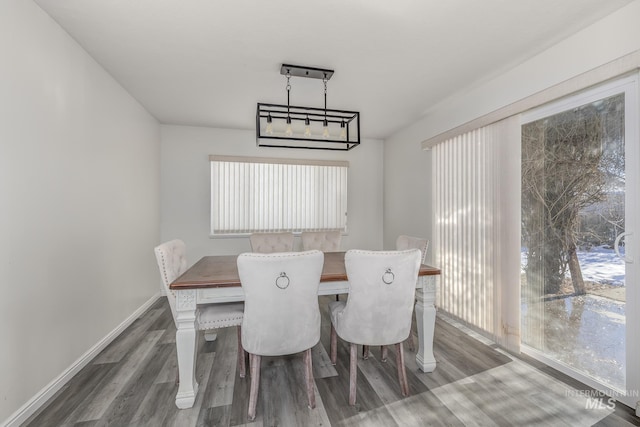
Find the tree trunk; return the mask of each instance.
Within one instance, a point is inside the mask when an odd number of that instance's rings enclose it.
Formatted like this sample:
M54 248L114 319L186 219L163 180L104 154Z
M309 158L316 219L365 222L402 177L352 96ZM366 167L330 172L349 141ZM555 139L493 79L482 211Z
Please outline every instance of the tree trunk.
M568 251L568 264L573 286L575 295L583 295L586 293L585 286L577 254L577 249L575 245L571 245Z
M551 237L553 234L547 231L543 249L544 281L544 294L554 295L559 294L564 277L564 271L562 263L562 253L563 249L559 239Z

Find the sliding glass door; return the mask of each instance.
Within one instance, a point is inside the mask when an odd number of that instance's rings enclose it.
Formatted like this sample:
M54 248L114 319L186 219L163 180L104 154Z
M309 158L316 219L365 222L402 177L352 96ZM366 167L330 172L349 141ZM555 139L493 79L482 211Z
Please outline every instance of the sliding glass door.
M524 115L522 125L522 213L521 284L522 342L526 351L589 384L612 392L628 404L638 399L628 387L628 376L637 387L637 368L629 356L639 347L631 319L637 320L637 262L633 260L634 237L632 231L637 230L640 163L637 134L638 114L635 77L608 84Z

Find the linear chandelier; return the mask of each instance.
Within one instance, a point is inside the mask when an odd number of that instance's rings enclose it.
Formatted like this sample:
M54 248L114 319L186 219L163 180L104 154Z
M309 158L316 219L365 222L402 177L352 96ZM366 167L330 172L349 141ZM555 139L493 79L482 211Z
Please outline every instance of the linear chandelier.
M282 64L280 73L286 77L287 105L258 103L256 118L256 138L258 147L304 148L309 149L340 150L346 151L360 144L359 112L327 109L327 83L333 74L333 70L286 64ZM321 79L323 83L324 93L324 108L294 106L290 104L291 84L291 77L299 77Z

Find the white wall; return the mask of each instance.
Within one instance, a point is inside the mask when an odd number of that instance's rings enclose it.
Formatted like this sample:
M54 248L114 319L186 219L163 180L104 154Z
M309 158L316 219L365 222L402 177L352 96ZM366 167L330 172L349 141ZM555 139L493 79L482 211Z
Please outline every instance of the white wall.
M430 185L431 179L430 166L431 152L421 150L420 143L415 143L411 140L399 140L394 137L384 142L384 163L385 175L383 187L384 195L384 249L395 249L395 241L399 235L409 235L431 239L430 225L432 220L430 199L431 191ZM427 250L427 261L431 260L432 251Z
M0 4L0 273L2 292L0 304L0 423L33 397L159 291L159 277L152 249L159 242L159 124L47 15L31 1L3 0Z
M421 141L507 105L639 49L640 45L640 0L636 1L500 76L476 87L467 88L431 109L424 118L385 140L384 225L384 247L392 247L398 234L407 233L431 238L430 227L431 217L431 185L430 152L421 150Z
M161 193L161 237L163 241L175 238L183 239L187 246L189 262L193 263L205 255L232 254L250 251L249 238L210 238L210 171L209 154L308 159L337 159L350 161L348 180L348 235L343 237L342 245L344 250L352 248L382 249L382 188L383 176L382 165L383 143L376 140L365 140L357 147L347 152L339 152L320 150L304 150L256 147L255 132L251 131L197 127L171 126L162 125L161 130ZM295 239L296 249L300 247L299 237Z

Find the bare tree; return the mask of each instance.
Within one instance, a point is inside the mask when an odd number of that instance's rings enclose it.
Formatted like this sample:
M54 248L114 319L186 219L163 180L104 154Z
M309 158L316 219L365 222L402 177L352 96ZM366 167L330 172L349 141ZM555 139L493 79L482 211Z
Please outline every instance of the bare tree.
M525 270L528 286L537 286L547 294L558 293L568 268L570 273L575 294L582 294L586 291L577 254L580 213L582 209L604 199L616 175L624 177L624 151L610 149L614 142L620 143L619 120L624 116L618 107L623 104L621 94L613 97L524 125L522 132L522 220L523 242L527 248L527 263Z

